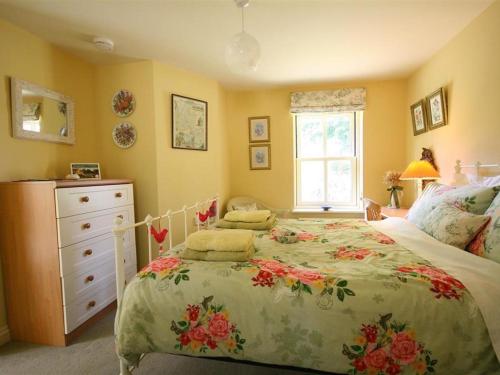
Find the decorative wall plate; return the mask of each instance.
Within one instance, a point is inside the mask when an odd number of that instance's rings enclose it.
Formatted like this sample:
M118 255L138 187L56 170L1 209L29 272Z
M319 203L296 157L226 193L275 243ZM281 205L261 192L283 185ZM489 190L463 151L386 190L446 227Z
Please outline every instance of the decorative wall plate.
M127 122L116 125L113 129L112 134L113 140L116 145L121 148L128 148L132 146L135 142L137 137L137 132L133 125Z
M135 109L136 105L135 97L129 90L121 89L114 94L112 101L112 109L115 114L120 117L126 117L133 113Z

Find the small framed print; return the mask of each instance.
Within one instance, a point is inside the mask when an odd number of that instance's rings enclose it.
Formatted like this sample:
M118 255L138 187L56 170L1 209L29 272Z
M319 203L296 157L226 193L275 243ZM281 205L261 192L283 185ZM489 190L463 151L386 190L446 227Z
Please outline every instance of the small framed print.
M171 98L172 102L172 148L189 150L204 151L208 151L208 103L205 101L183 96L172 94Z
M425 100L421 100L411 106L411 114L413 126L413 130L414 136L427 132L427 120L425 108Z
M270 142L270 116L262 116L260 117L251 117L248 119L249 131L249 142L251 143L266 142Z
M101 179L101 175L99 163L71 163L71 174L76 174L82 179Z
M444 88L441 87L437 90L426 97L427 103L429 122L429 129L434 129L443 126L447 124L447 108L445 95Z
M251 170L265 170L271 169L271 145L249 145L250 167Z

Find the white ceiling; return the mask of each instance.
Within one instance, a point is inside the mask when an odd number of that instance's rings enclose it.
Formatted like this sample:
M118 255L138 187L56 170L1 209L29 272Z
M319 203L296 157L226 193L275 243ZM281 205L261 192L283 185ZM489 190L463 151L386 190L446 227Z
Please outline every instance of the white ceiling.
M246 30L260 41L262 56L258 71L249 76L239 76L231 73L224 63L224 48L231 36L240 30L241 14L231 0L0 0L0 17L12 22L95 63L106 63L136 59L155 59L215 78L225 85L238 88L303 83L395 78L407 75L435 53L493 2L493 0L253 0L246 10ZM97 35L111 37L115 43L115 51L111 54L97 52L91 43L92 38Z

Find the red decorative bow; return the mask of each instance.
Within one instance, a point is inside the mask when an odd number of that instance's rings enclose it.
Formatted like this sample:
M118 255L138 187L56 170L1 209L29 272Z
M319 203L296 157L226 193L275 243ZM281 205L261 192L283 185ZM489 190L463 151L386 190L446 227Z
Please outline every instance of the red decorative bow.
M201 212L197 212L198 217L201 222L203 223L209 218L210 212L208 209L203 215Z
M153 226L151 226L150 231L151 235L153 236L155 240L158 244L162 244L164 242L166 237L168 233L168 231L166 228L162 229L159 233Z
M216 216L217 206L217 201L213 200L215 201L212 201L211 206L210 206L208 211L209 215L209 217L214 217Z

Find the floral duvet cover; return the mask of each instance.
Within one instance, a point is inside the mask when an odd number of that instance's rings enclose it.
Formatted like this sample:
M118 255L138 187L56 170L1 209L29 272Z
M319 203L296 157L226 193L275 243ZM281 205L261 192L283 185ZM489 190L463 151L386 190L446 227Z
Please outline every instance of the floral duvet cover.
M176 249L155 260L141 271L126 288L116 319L116 338L118 354L131 365L137 365L141 353L158 352L210 357L222 357L273 364L294 366L348 374L500 374L500 366L492 346L483 318L472 296L461 281L405 248L361 220L280 220L278 227L297 231L300 241L293 244L281 244L274 240L272 233L257 232L255 243L256 255L247 263L190 261L180 260Z

